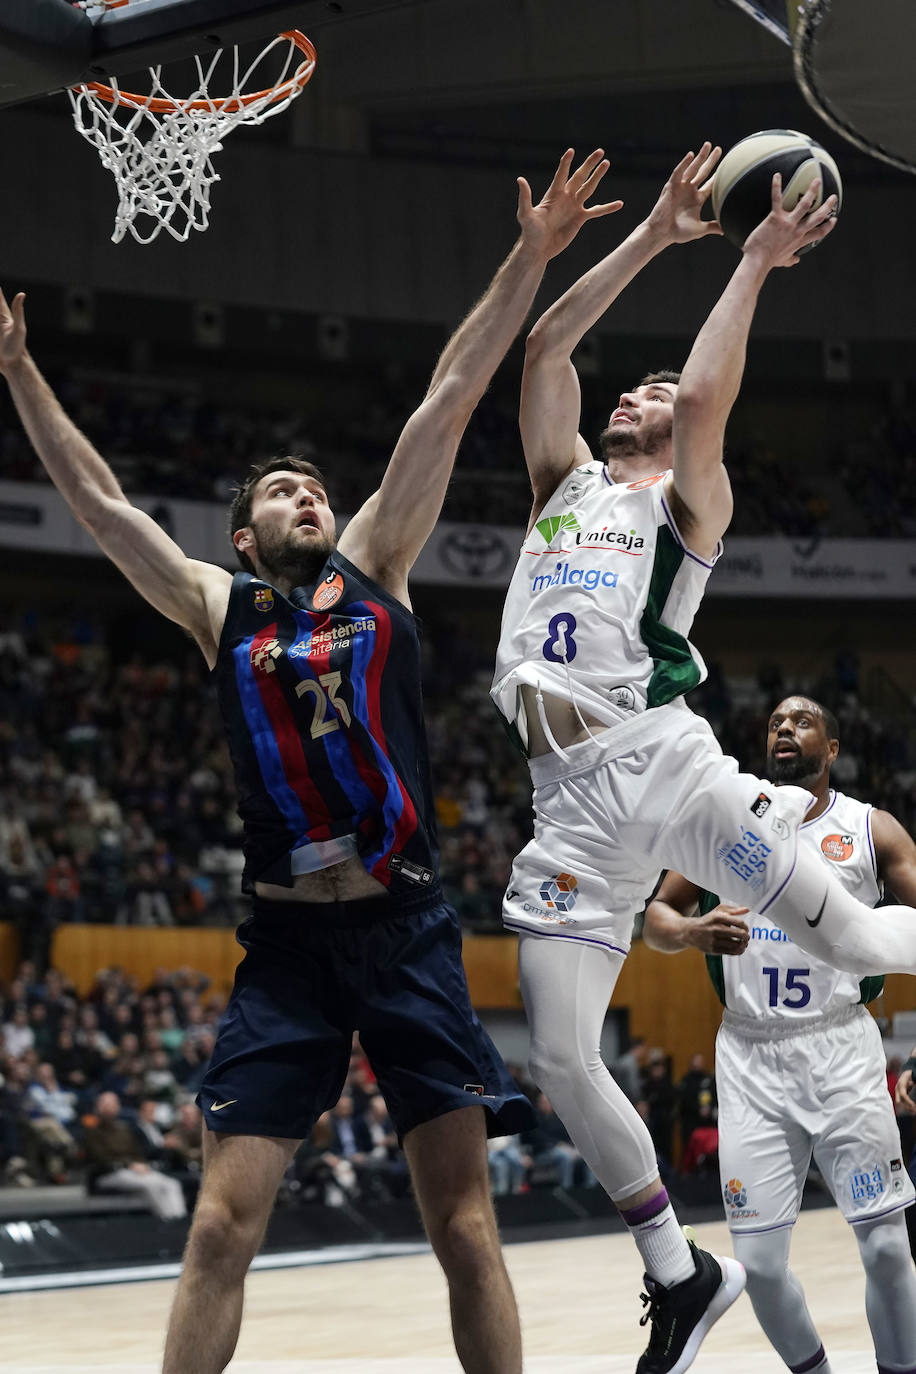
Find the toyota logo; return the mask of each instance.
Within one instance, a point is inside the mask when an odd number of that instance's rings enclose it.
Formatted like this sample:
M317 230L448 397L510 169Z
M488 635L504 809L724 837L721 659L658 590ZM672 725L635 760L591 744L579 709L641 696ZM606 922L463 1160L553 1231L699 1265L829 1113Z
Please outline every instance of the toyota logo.
M494 578L504 572L511 562L511 554L503 539L497 533L474 527L468 527L450 533L442 540L439 549L441 561L450 572L463 578Z

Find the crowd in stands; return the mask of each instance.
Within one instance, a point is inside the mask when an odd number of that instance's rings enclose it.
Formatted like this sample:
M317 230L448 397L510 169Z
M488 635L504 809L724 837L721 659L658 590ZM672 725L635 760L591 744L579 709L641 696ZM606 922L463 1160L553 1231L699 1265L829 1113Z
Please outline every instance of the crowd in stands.
M20 928L24 955L44 967L55 928L71 921L147 926L236 925L247 912L240 890L241 839L230 760L221 733L213 689L200 654L191 649L179 660L114 659L90 624L71 626L58 639L37 623L18 625L0 634L0 911ZM499 931L501 902L513 856L531 836L530 784L524 763L503 732L487 695L486 653L457 627L431 625L426 680L428 733L441 847L443 886L468 931ZM916 826L916 746L911 723L875 713L862 704L856 659L845 653L823 679L806 684L785 681L779 667L763 666L754 680L728 681L715 664L691 702L711 723L724 748L748 767L762 767L761 746L767 712L784 693L802 686L836 709L843 744L832 774L837 785L891 811L908 829ZM466 675L456 684L452 673L458 662Z
M202 975L186 967L170 972L160 968L145 988L116 968L101 970L87 995L80 996L71 981L53 967L43 972L26 959L8 984L0 984L0 1184L21 1187L83 1181L90 1192L138 1194L149 1209L164 1219L184 1217L196 1194L201 1168L201 1114L195 1102L225 1000ZM281 1188L282 1201L315 1201L338 1207L349 1201L388 1201L408 1195L409 1181L405 1158L368 1061L355 1039L348 1075L338 1104L322 1116L290 1166ZM494 1193L520 1192L537 1185L597 1185L546 1099L517 1067L517 1081L536 1107L538 1126L521 1137L491 1140L490 1164Z
M69 413L105 455L127 492L228 503L235 485L255 458L293 452L325 467L339 509L352 511L376 488L402 426L426 389L427 373L389 360L379 366L319 364L302 379L287 378L289 403L255 401L244 373L214 396L191 378L173 379L52 369L50 379ZM824 434L820 453L804 438L804 452L791 452L792 425L785 422L786 397L774 398L772 421L763 427L771 439L764 440L756 428L743 432L740 405L733 421L727 461L736 496L732 535L782 534L799 540L830 536L912 537L916 531L916 420L905 402L888 405L877 424L870 408L837 446ZM467 428L443 516L456 521L524 525L531 505L518 432L518 374L510 366L499 375ZM0 396L0 459L6 480L47 481L4 390ZM630 385L630 380L583 376L583 431L594 448L617 396L607 387ZM835 397L824 399L825 410L835 404Z
M43 972L26 959L8 984L0 983L0 1187L83 1183L90 1194L129 1194L162 1219L183 1218L192 1208L201 1176L202 1120L195 1101L226 998L191 968L159 969L146 987L117 968L101 969L85 997L53 966ZM280 1205L390 1202L410 1195L407 1165L380 1090L356 1038L339 1104L321 1117L289 1167L280 1189ZM710 1201L717 1192L717 1100L714 1074L700 1053L692 1056L687 1072L675 1084L668 1052L637 1037L610 1067L616 1081L646 1121L653 1139L663 1179L674 1185L690 1176L706 1176ZM489 1140L490 1183L495 1196L524 1193L539 1187L593 1188L599 1185L546 1098L518 1065L509 1068L536 1110L537 1125L522 1135ZM912 1118L902 1118L901 1133L912 1127ZM894 1078L889 1065L888 1088L893 1095Z

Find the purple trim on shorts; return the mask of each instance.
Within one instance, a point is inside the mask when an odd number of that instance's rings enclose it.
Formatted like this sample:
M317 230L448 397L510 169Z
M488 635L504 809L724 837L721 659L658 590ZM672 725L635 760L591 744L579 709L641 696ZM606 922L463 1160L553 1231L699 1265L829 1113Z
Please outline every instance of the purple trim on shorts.
M762 1234L774 1231L793 1227L797 1221L797 1217L790 1221L765 1226L757 1227L733 1226L728 1223L730 1233L739 1235L750 1234Z
M758 914L763 915L771 905L781 895L794 873L797 865L797 851L789 872L775 893L769 898L765 904L758 909Z
M813 1356L809 1359L796 1365L789 1365L788 1367L793 1374L804 1374L822 1364L826 1358L826 1353L822 1343Z
M575 935L556 933L545 930L534 930L527 926L515 924L503 917L503 925L520 933L531 934L545 938L559 939L571 942L586 943L595 947L609 950L620 953L626 957L629 952L629 948L624 948L613 945L608 942Z
M846 1217L847 1222L852 1226L867 1223L874 1220L888 1216L912 1206L916 1199L910 1198L880 1212L874 1212L855 1218ZM909 1374L909 1371L901 1371L900 1374Z
M830 812L835 804L836 800L836 793L832 788L830 791L830 800L828 805L822 813L817 817L809 821L803 821L799 827L801 829L813 824L815 820L820 820ZM810 803L808 809L811 810Z
M642 1204L630 1209L620 1211L620 1215L627 1225L632 1228L654 1219L669 1206L669 1197L664 1187L660 1192Z
M661 506L669 526L680 548L685 555L708 570L713 568L722 551L722 540L717 541L715 558L711 562L704 559L689 549L679 531L666 502L664 495L661 496Z

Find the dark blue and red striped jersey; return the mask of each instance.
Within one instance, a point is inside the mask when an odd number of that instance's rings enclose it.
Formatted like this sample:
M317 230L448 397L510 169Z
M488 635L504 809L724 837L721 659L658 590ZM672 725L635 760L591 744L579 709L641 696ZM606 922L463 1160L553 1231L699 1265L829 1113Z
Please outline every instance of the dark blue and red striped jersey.
M246 572L235 573L214 673L236 779L244 837L245 867L242 885L249 891L257 880L289 886L295 876L357 853L367 871L394 894L437 889L438 848L422 706L420 646L416 617L335 550L312 585L296 588L288 596Z

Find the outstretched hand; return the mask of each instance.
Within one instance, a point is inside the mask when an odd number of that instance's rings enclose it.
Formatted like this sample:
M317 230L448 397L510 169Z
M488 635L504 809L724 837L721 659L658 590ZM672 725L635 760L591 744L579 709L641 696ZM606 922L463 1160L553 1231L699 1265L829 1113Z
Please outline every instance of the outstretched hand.
M601 149L593 151L577 170L570 174L575 151L569 148L562 158L552 181L541 201L534 206L530 185L524 177L518 177L519 196L517 216L524 242L550 259L565 249L586 221L612 214L622 208L623 200L586 207L585 202L594 193L610 166Z
M689 151L673 170L649 216L648 224L664 236L669 243L682 243L711 234L723 234L717 221L701 219L702 211L711 193L713 182L712 174L722 153L721 148L705 141L697 154Z
M11 307L7 302L2 290L0 290L0 372L18 362L25 354L26 330L24 311L25 293L21 292L14 296Z
M835 227L838 198L832 194L819 207L813 208L822 184L816 177L791 211L784 210L783 203L782 176L777 172L773 177L771 189L771 210L768 216L747 238L743 247L744 256L758 256L768 268L794 266L800 261L798 253L824 239Z

